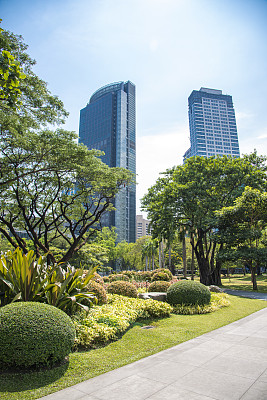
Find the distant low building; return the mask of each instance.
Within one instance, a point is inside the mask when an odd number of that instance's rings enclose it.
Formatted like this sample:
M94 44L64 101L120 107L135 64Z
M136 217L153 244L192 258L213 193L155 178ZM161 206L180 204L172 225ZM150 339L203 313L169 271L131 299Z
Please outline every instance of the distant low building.
M151 223L148 220L144 219L142 215L137 215L136 218L136 240L144 236L150 235L149 223Z

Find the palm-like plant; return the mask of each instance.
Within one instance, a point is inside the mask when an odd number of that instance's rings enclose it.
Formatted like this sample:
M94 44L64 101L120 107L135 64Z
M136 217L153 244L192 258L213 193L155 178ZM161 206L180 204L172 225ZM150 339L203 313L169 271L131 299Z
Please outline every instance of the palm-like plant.
M1 255L0 262L0 278L1 290L4 295L3 296L2 305L4 305L17 300L28 301L44 301L45 286L47 285L50 277L53 273L55 267L47 267L44 257L40 256L38 259L32 249L26 254L24 254L19 247L14 252L9 251Z
M58 265L51 275L49 284L45 287L45 293L48 304L52 305L61 309L67 313L72 314L79 308L81 308L87 312L89 309L88 303L90 305L94 302L96 302L96 298L94 294L87 289L87 285L94 275L96 268L91 269L85 274L83 268L77 269L69 265L66 270L65 270Z

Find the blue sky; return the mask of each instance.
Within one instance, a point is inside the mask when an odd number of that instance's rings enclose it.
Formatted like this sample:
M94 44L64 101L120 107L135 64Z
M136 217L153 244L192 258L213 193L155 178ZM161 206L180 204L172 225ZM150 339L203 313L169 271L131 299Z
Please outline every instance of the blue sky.
M250 153L255 147L261 155L267 153L267 0L45 0L0 0L0 13L3 28L22 35L29 46L28 53L38 61L34 71L47 82L51 92L59 96L70 113L65 128L78 132L80 109L84 107L95 90L111 82L131 80L136 86L137 128L137 198L139 199L156 180L160 172L181 163L183 154L190 147L187 107L187 99L193 89L199 90L203 86L222 90L224 94L232 95L236 113L239 139L241 153Z

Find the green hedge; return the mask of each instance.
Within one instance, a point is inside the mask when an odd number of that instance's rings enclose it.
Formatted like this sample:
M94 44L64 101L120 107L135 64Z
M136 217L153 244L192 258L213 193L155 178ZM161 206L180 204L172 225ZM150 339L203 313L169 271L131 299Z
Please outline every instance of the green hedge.
M153 281L149 286L148 290L151 292L167 292L167 290L170 286L171 285L170 282L164 281Z
M0 309L0 335L1 367L29 367L43 365L47 365L52 366L59 361L62 360L70 353L75 341L75 328L71 319L62 311L52 306L45 304L33 302L21 302L8 304Z
M182 281L175 283L170 286L167 291L167 302L172 305L180 304L187 305L202 305L209 304L211 299L211 295L209 289L204 285L198 282L192 281Z
M107 290L108 293L116 294L124 296L136 298L138 293L136 288L132 283L124 281L114 281L109 284Z

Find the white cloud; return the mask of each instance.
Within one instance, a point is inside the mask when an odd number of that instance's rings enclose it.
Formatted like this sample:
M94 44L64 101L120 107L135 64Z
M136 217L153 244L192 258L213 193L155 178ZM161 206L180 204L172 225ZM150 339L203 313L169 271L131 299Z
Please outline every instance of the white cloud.
M169 168L182 163L184 153L190 146L188 124L180 125L176 125L171 127L163 128L160 133L152 135L145 135L137 138L137 213L139 213L140 204L140 200L151 186L154 184L159 176L160 172L164 172Z

